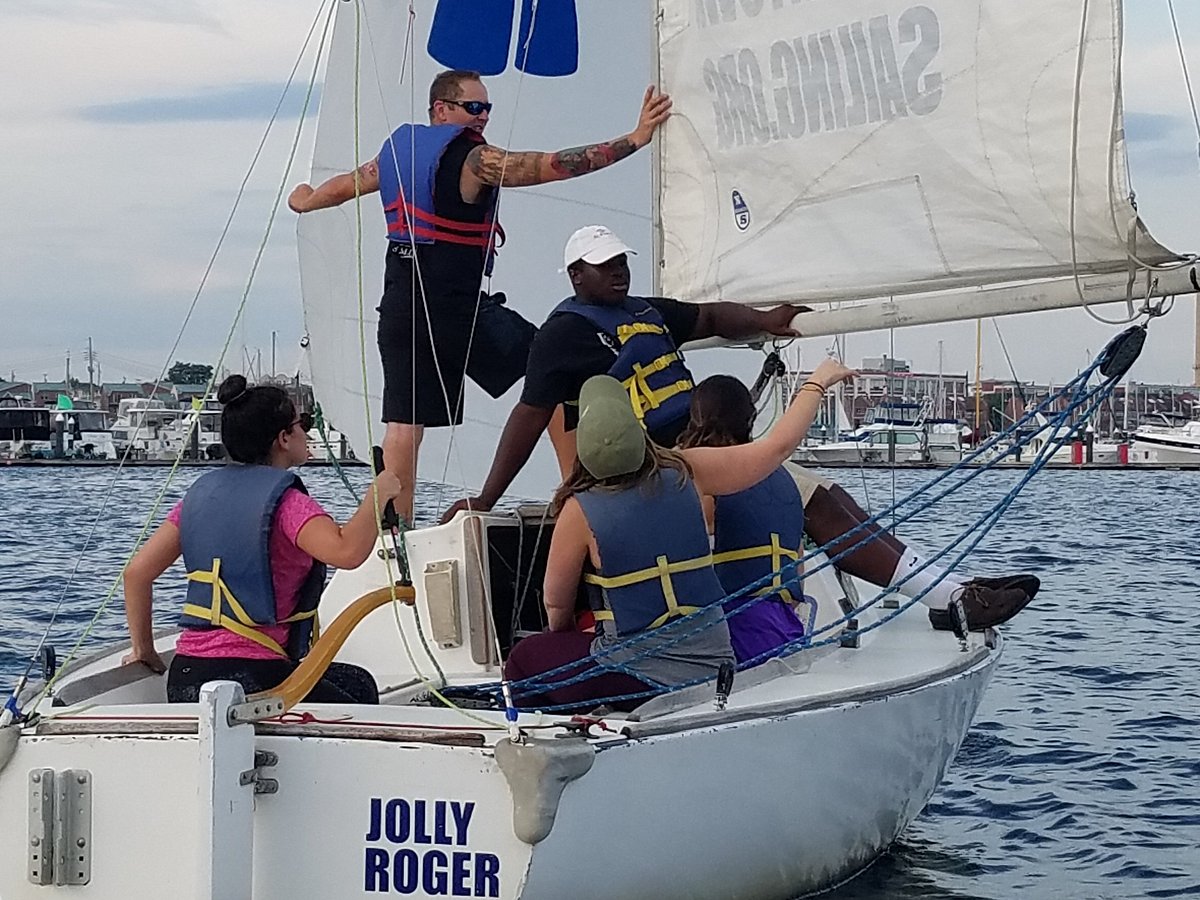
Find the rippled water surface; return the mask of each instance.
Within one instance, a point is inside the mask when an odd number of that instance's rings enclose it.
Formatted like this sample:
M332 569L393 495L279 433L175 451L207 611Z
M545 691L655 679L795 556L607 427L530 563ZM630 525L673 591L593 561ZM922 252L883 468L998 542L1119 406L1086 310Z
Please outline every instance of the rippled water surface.
M1032 570L1044 581L1038 600L1006 628L1006 655L949 775L918 820L875 867L829 896L837 898L1067 898L1200 897L1200 527L1200 472L1060 472L1040 474L966 565L983 575ZM114 485L112 469L0 469L0 678L7 693L61 597L64 605L51 638L61 658L93 619L167 476L164 469L132 470ZM915 522L899 525L900 536L927 552L986 510L1019 476L1008 472L987 475ZM841 470L833 475L875 510L891 501L892 473ZM344 517L354 505L333 471L312 469L304 472L311 491L331 510ZM88 637L88 645L119 637L125 632L118 591ZM157 592L156 620L171 621L171 600L182 596L181 581L167 577ZM893 481L900 496L929 477L927 472L899 472ZM186 470L167 494L159 519L197 473ZM80 550L107 496L107 509L86 553ZM453 498L430 491L429 513ZM361 487L367 472L353 469L349 477Z

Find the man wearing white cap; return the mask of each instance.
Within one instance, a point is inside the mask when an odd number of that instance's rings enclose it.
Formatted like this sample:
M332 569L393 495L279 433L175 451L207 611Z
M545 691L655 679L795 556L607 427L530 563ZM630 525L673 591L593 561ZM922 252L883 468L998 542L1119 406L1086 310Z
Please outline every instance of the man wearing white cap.
M629 296L630 274L627 255L635 252L608 228L590 224L572 234L565 247L564 266L575 293L557 306L531 344L522 398L509 416L490 472L479 497L457 502L443 517L444 522L461 509L490 510L525 464L557 407L564 406L568 434L576 427L579 392L585 380L597 374L610 374L624 384L640 421L655 443L669 448L687 423L692 379L677 348L686 342L715 337L741 341L766 335L795 337L791 319L807 308L786 304L764 311L728 302L696 304L669 299Z

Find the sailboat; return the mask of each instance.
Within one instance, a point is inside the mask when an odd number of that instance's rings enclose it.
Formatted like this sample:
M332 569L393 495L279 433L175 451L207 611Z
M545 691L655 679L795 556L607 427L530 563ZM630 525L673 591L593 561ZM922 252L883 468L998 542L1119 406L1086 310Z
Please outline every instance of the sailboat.
M466 699L462 687L497 682L504 653L518 634L542 627L537 591L552 522L542 505L471 515L381 542L366 565L334 575L321 602L328 628L297 674L277 690L247 699L233 683L207 685L198 706L165 704L163 678L118 662L124 646L84 656L21 694L0 728L0 831L0 887L4 898L176 894L205 898L396 895L523 898L791 898L828 889L870 865L922 810L953 760L1003 652L1002 635L932 632L921 609L861 603L858 584L824 570L805 579L820 641L738 675L728 695L711 683L654 698L629 714L520 713ZM799 299L818 307L795 324L812 335L1158 296L1188 290L1194 265L1153 242L1126 199L1120 109L1120 7L1113 2L814 0L801 4L687 0L606 0L578 8L579 75L535 80L519 65L489 81L493 99L527 129L553 129L598 88L635 97L655 73L677 105L655 156L653 218L600 185L506 196L500 212L513 239L501 267L548 304L558 299L556 230L565 235L602 206L618 231L639 221L661 294L699 301L728 296L763 305ZM360 451L369 445L379 383L371 314L384 254L382 218L369 202L302 218L299 245L315 393L327 416ZM399 122L422 115L421 91L433 69L428 5L385 0L337 1L311 180L349 169ZM382 690L378 708L299 703L332 656L370 668ZM474 453L491 456L487 413L441 440L453 476L469 483ZM569 5L525 0L516 31L518 48L538 40L538 10ZM514 124L502 145L552 145ZM613 47L636 56L638 34L655 48L641 71ZM175 635L163 633L157 649L169 659ZM508 58L488 47L493 72Z

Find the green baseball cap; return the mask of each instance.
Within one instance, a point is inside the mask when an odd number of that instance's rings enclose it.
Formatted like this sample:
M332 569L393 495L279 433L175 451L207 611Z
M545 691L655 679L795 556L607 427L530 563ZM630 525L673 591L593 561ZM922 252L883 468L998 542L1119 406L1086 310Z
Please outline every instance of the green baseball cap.
M628 393L619 381L608 375L598 375L588 379L581 388L579 399L579 418L576 435L577 453L580 462L593 477L601 480L638 471L645 459L645 432L634 412Z

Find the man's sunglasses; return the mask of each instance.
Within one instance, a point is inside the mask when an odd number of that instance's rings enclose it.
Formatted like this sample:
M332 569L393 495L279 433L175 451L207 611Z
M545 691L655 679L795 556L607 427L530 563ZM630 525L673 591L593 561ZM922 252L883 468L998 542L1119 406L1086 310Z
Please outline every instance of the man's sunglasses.
M306 433L312 429L315 423L315 419L312 413L299 413L297 418L289 427L289 431L297 425L300 425L302 429Z
M446 99L442 99L441 102L454 105L460 107L468 114L472 116L477 116L485 112L490 113L493 107L493 103L480 101L462 101Z

